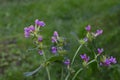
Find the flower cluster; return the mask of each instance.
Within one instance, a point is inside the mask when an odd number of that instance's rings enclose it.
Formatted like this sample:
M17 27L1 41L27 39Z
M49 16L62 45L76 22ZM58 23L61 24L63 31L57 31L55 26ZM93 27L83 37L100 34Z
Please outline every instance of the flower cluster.
M89 41L91 41L97 37L98 36L102 34L103 32L104 31L100 29L96 30L95 34L94 32L91 32L91 26L89 25L85 27L86 32L87 30L86 39L87 37Z
M110 66L112 64L116 64L117 63L116 58L115 58L112 56L108 58L106 58L99 64L102 66Z
M59 56L63 56L64 54L65 52L66 54L66 50L62 47L64 47L64 42L65 42L64 38L60 37L57 31L54 31L52 38L51 36L51 41L53 44L52 48L51 46L51 51L54 55L55 54ZM70 64L70 59L66 59L62 62L66 65L69 66Z
M52 43L57 43L59 39L58 32L56 31L54 31L52 38Z
M39 34L38 33L40 29L40 27L44 27L45 25L45 23L44 22L37 19L35 21L35 26L32 25L28 27L25 27L24 30L25 37L28 38L31 36L34 38L34 42L37 44L38 50L38 52L41 56L43 53L42 48L44 47L42 45L43 37Z
M103 33L103 30L99 29L94 33L95 32L91 32L91 27L89 24L86 28L85 26L85 29L87 32L85 37L79 41L80 43L80 45L73 56L72 60L71 61L68 57L67 59L65 58L69 56L64 55L66 54L66 50L64 49L66 46L66 42L65 38L59 36L58 32L56 31L55 30L51 38L52 45L51 50L52 53L55 54L52 58L51 56L50 59L47 59L43 51L44 48L43 43L43 38L44 40L43 35L42 37L40 30L41 32L41 27L44 27L45 25L45 23L44 22L37 19L35 21L35 26L31 25L32 26L26 27L24 29L24 34L26 38L29 38L31 36L38 50L38 53L41 55L43 55L45 61L44 65L46 68L47 74L48 72L48 78L49 76L49 70L47 69L47 65L50 63L59 61L63 62L67 67L69 71L68 73L68 74L65 80L69 80L68 79L70 75L70 73L69 72L75 72L73 68L74 68L73 65L74 67L74 62L78 53L83 45L84 45L87 47L89 47L85 45L87 45L88 42L92 42L93 38L94 40L95 38ZM107 66L107 67L113 64L116 64L117 62L116 58L112 57L114 56L108 57L103 56L101 59L101 60L96 59L101 56L105 54L103 54L104 49L102 48L97 48L94 52L94 58L90 60L90 56L89 56L85 53L80 55L80 57L83 61L83 66L87 66L91 63L95 62L95 61L99 63L100 63L101 66ZM75 78L77 75L83 68L80 68L75 74L72 80L75 80Z
M102 59L102 61L100 63L101 66L111 66L109 65L113 64L117 63L116 58L113 57L113 56L106 58L105 55ZM102 52L103 54L104 49L102 48L99 48L97 49L99 56Z
M54 55L55 54L58 52L59 55L64 55L61 53L65 51L63 47L64 46L64 42L65 42L64 38L60 37L57 31L54 31L52 38L51 36L51 41L53 44L52 48L51 46L51 51Z
M100 29L100 31L98 28L98 31L97 29L95 33L91 32L91 26L89 25L85 27L85 29L87 32L86 37L82 39L78 42L80 42L80 44L84 44L88 41L92 41L94 39L98 36L102 34L103 32L104 31Z
M86 28L85 26L85 30L87 31L87 36L83 39L82 39L80 43L83 45L84 44L89 40L89 41L93 41L91 40L98 36L102 34L103 32L103 30L97 30L96 33L91 32L91 27L89 24ZM111 56L110 58L106 58L106 57L101 59L103 60L100 62L100 65L105 66L111 66L109 65L117 63L116 58L115 58ZM88 57L87 54L82 54L80 55L81 59L85 62L83 62L84 65L87 64L90 59L89 55ZM102 54L104 50L103 48L98 48L97 50L97 54L95 54L95 59L92 60L97 60L97 57L101 55L99 54Z
M57 44L59 39L58 32L56 31L54 31L53 35L51 39L53 40L51 40L53 44L54 42L54 46L51 47L51 52L54 54L58 53L57 52L57 48L56 44Z

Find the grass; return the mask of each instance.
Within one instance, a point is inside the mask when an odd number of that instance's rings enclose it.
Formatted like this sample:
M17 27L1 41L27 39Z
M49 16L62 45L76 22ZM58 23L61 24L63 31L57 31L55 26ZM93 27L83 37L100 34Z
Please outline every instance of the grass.
M24 78L23 73L27 71L31 71L38 67L41 61L40 60L41 57L34 51L25 51L29 48L33 48L29 46L32 46L31 40L25 39L24 36L23 29L24 27L29 25L34 24L34 20L37 18L46 22L46 26L44 29L44 33L46 34L43 34L47 42L44 44L49 45L49 41L54 30L56 30L61 34L59 35L64 36L72 40L70 44L71 45L75 45L70 47L70 51L71 57L78 45L76 41L75 43L74 37L69 33L74 32L79 36L77 37L82 38L84 33L84 27L89 24L93 26L93 30L98 29L96 28L101 28L104 30L104 34L97 39L97 46L102 46L105 50L105 54L112 55L116 57L118 61L118 65L120 62L120 48L119 40L120 38L120 1L118 0L100 0L102 1L96 0L89 1L87 0L33 0L3 0L5 1L0 1L0 55L0 80L45 80L46 74L47 73L43 73L44 69L42 70L37 74L33 76L29 77L25 77ZM79 75L78 79L85 80L97 80L95 79L102 80L104 79L109 80L119 80L120 71L120 67L119 65L113 66L116 67L115 69L111 68L107 70L104 71L104 68L101 73L98 69L93 69L96 68L93 63L93 65L91 65L93 68L88 70L88 69L83 72ZM57 80L55 79L59 77L59 72L54 71L59 70L57 67L58 65L52 67L56 68L50 70L54 72L52 75L53 80ZM46 39L49 38L48 40Z

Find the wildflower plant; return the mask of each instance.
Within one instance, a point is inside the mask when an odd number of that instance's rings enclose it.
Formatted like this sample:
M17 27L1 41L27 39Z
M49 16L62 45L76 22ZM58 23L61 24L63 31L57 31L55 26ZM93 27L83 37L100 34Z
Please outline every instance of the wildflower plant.
M96 62L99 67L106 66L104 67L108 67L112 65L117 63L116 57L110 56L111 57L104 55L104 49L102 48L98 48L92 53L94 57L93 58L88 55L90 54L84 53L79 53L82 47L87 45L99 36L102 35L103 31L104 30L99 29L94 32L90 31L92 30L90 25L89 24L86 28L85 26L86 33L85 37L82 39L78 40L79 44L78 48L77 49L73 55L72 59L71 59L67 56L69 55L68 51L64 48L67 43L65 38L60 36L57 31L54 31L52 36L51 38L51 42L52 46L50 46L50 53L51 53L49 57L46 57L47 54L45 52L45 48L43 42L44 41L45 41L42 35L41 36L42 30L42 29L45 25L45 23L44 22L37 19L35 21L35 25L30 25L29 27L25 27L24 30L24 34L26 38L32 38L34 43L37 48L38 52L40 56L43 56L44 62L42 62L38 68L31 72L26 72L25 74L26 76L30 76L34 74L42 68L46 68L46 71L48 76L48 80L51 80L51 77L49 67L52 63L59 61L61 63L58 63L64 66L62 67L66 67L65 70L66 71L61 70L61 72L66 72L65 73L65 76L61 75L61 80L63 80L63 77L66 80L75 80L78 74L92 63L95 62ZM77 60L76 56L79 56L83 66L76 66L79 68L78 70L74 69L75 60ZM76 63L79 64L81 63ZM71 76L72 74L72 78ZM101 59L98 59L99 58Z

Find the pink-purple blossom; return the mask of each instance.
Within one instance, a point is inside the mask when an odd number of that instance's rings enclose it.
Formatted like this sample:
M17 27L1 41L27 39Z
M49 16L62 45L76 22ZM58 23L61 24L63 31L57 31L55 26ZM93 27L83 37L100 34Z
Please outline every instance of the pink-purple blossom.
M110 66L112 64L116 64L117 63L116 58L115 59L112 55L110 58L107 58L99 64L102 66Z
M99 54L100 54L105 50L103 48L99 48L97 49L98 53Z
M42 42L43 40L42 36L39 36L38 39L39 42Z
M82 59L86 62L88 62L90 58L90 57L85 54L81 54L83 55L80 55L81 59Z
M53 36L56 37L58 37L58 32L56 31L55 30Z
M26 32L30 32L29 27L25 27L24 30Z
M44 27L45 25L45 23L44 22L37 19L36 18L35 23L38 27L39 26Z
M111 64L111 63L108 58L102 63L101 64L101 65L108 66L112 65Z
M41 50L40 50L37 52L41 55L43 55L43 51Z
M85 26L86 31L90 31L91 30L91 26L89 24L86 28Z
M53 43L57 42L57 38L53 36L52 36L51 40L52 38L52 43Z
M30 32L24 31L24 34L26 38L30 37Z
M30 33L31 32L35 31L35 27L33 25L29 26Z
M65 65L70 65L70 60L68 59L67 58L64 62Z
M28 27L25 27L24 30L24 34L26 38L30 37L31 32L35 31L35 27L32 25Z
M51 39L52 39L52 43L53 43L57 42L58 34L58 32L56 31L54 31L53 35Z
M117 63L116 58L115 59L112 55L109 60L110 62L114 64Z
M96 37L102 34L103 32L103 30L97 30L95 34L95 38Z
M57 52L57 48L53 46L51 49L51 52L54 54L58 53Z

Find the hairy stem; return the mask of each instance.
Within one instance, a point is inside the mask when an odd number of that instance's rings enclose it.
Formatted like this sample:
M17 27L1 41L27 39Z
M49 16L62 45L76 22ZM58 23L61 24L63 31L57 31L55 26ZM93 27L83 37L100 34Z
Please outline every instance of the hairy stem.
M81 70L82 72L83 68L80 68L75 74L72 79L73 80L75 80L76 76L80 73ZM96 61L96 58L94 59L89 62L88 62L86 66L87 66L92 63Z
M50 74L49 69L46 65L46 71L48 76L48 80L50 80ZM45 62L46 60L46 56L44 52L43 51L43 55Z
M73 65L75 59L78 53L82 46L82 44L81 44L76 51L74 55L72 60L71 65Z
M73 80L75 80L76 76L80 73L81 70L82 72L83 68L80 68L75 74L72 79Z
M68 79L70 75L70 72L69 71L65 79L65 80L69 80Z
M49 69L46 65L46 69L48 76L48 80L50 80L50 74Z
M71 65L73 65L75 59L78 53L82 46L82 44L81 44L76 51L74 55L72 60ZM70 72L69 71L65 79L65 80L69 80L68 79L70 75Z
M63 66L61 69L61 80L63 80Z
M96 59L91 60L90 62L88 62L86 66L96 61Z

